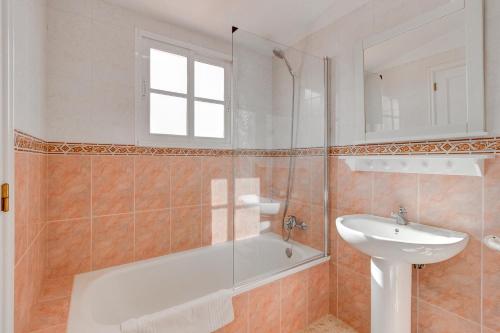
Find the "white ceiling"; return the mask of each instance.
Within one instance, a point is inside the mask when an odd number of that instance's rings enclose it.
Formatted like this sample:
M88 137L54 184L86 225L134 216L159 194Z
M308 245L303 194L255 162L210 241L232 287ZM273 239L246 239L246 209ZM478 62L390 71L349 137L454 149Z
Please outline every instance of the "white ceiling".
M289 45L334 21L371 0L140 0L105 0L109 2L173 24L228 40L231 36L231 27L234 26L281 43Z

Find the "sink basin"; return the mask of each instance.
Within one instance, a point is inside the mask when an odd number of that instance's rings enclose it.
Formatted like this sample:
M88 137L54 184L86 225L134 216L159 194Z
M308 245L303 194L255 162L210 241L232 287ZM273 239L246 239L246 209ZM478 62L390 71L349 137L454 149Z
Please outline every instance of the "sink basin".
M395 261L402 261L411 264L429 264L446 260L461 252L468 243L469 236L463 233L411 222L407 225L399 225L392 219L369 215L350 215L337 218L336 224L338 232L343 239L362 252L372 257Z
M411 264L429 264L447 260L462 251L468 243L469 236L464 233L438 228L416 223L410 223L406 225L398 225L395 220L371 215L350 215L337 218L336 223L337 231L343 239L354 247L371 257L371 333L411 333L411 291L412 279Z

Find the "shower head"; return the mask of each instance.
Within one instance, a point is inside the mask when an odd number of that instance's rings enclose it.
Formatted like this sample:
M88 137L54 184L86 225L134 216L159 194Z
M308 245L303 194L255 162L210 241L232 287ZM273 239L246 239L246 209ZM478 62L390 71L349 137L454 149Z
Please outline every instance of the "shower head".
M273 49L273 54L278 58L284 60L285 63L292 77L295 77L294 73L290 64L283 50L279 49Z

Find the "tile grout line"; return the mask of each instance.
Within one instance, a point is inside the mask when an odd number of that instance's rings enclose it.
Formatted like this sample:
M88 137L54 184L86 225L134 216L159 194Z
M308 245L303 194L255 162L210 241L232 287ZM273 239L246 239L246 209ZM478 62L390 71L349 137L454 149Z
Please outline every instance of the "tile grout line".
M309 322L309 305L310 301L309 296L309 284L310 280L309 278L310 274L309 270L305 270L306 282L306 312L306 326Z
M28 243L28 235L29 211L27 211L27 214L25 224L25 236L27 240L27 243L25 251L23 253L14 264L14 268L16 268L21 261L27 254L29 251L34 245L42 233L45 228L45 226L39 231L37 232L32 241ZM29 155L33 153L28 153L26 154L27 158L27 164L28 166L27 171L28 177L27 175L28 181L25 185L25 192L28 193L29 184L30 166L30 162ZM30 195L28 195L28 201L27 199L28 207L31 207L29 200L30 200Z
M136 250L137 252L136 243L136 161L137 157L133 155L133 172L132 176L133 186L133 198L132 196L133 201L132 205L133 209L132 215L133 214L132 220L133 222L133 254L132 252L133 261L134 263L137 259L137 255Z
M198 159L200 159L199 163L200 169L200 184L199 188L200 194L200 203L199 201L200 207L200 239L199 246L202 247L203 245L203 236L204 232L203 228L204 224L203 217L203 194L204 168L204 157L202 156Z
M282 287L283 289L282 283L282 279L280 279L279 282L279 331L282 332Z
M433 307L442 311L453 317L456 317L471 324L478 326L481 328L481 323L464 317L437 305L434 304L426 301L424 300L420 300L420 301L428 306Z
M45 276L48 274L49 266L49 234L48 213L49 205L48 203L49 199L48 186L49 188L48 175L48 164L49 160L48 158L48 154L45 153L44 156L45 156L45 160L44 179L46 183L45 186L45 221L46 233L47 233L45 242L46 252L45 267L44 278L45 280Z
M417 270L416 277L417 281L416 282L416 294L417 292L416 299L416 333L419 333L420 315L420 272L421 271ZM417 213L416 211L417 217L417 222L420 223L420 219L421 193L421 175L417 173Z
M172 175L172 164L171 157L167 157L168 166L169 178L169 204L168 202L169 210L169 250L168 254L172 253L172 235L173 215L173 210L174 208L172 204L173 203L172 188L172 179L171 181Z
M370 200L370 213L373 214L374 212L374 206L375 186L375 173L373 172L371 172L370 179L370 187L371 185L370 192L371 197Z
M46 226L44 226L36 235L33 240L29 245L25 251L18 260L18 261L15 265L16 268L18 265L27 254L29 251L34 245L44 230L45 230Z
M246 295L246 315L245 313L246 319L246 333L251 333L250 330L250 307L249 309L250 303L250 292L247 292Z
M92 155L90 158L90 271L94 271L94 246L93 242L94 236L93 234L94 226L93 201L93 190L94 183L93 185L94 162L94 158Z
M481 223L481 236L480 259L480 329L482 333L484 332L484 273L484 247L482 241L485 236L485 212L486 208L485 203L486 200L485 195L486 194L485 187L485 175L481 178L482 188Z
M336 313L337 318L339 315L339 268L337 263L335 264L336 278Z
M47 224L56 223L62 223L76 221L81 220L90 219L90 216L81 216L83 217L79 217L66 219L51 220L47 222ZM127 212L126 212L99 215L94 215L95 218L111 217L116 216L131 215L135 212L131 210ZM139 210L136 212L140 213L159 212L169 210L172 208L159 208L157 209ZM191 205L189 206L181 206L171 207L174 208L197 208L201 206L199 205ZM222 206L218 208L224 208L224 206Z
M336 242L335 247L336 269L337 276L336 279L336 288L337 286L336 295L337 293L336 299L337 315L338 317L340 312L339 299L339 261L338 263L339 255L339 245L336 224L335 227L335 240ZM338 171L338 158L335 158L335 166L334 175L333 179L335 180L335 191L334 189L335 196L334 201L335 199L335 207L337 208L338 198L338 189L337 185L338 183L337 179ZM337 216L339 211L336 208Z

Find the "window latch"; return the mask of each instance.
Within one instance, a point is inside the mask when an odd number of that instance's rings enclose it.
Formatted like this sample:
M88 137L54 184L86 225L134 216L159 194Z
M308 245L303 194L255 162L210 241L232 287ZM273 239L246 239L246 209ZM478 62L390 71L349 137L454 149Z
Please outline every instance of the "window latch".
M146 97L147 91L147 81L144 79L142 83L142 96L145 97Z

